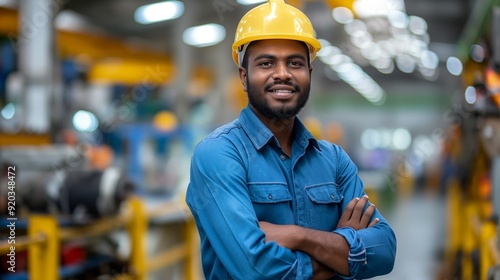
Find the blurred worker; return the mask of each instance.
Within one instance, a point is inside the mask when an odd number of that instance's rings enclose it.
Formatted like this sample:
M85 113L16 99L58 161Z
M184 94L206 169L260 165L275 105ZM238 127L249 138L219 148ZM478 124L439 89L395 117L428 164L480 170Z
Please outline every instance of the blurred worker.
M312 68L310 64L321 46L314 36L314 30L309 20L302 12L280 0L270 0L248 12L239 22L233 46L233 58L238 66L242 85L248 96L249 103L236 120L219 128L198 143L192 158L190 180L186 200L192 212L200 234L203 268L206 279L361 279L389 273L395 264L396 240L393 230L365 194L363 184L357 173L357 168L341 148L329 142L316 140L296 116L308 100Z

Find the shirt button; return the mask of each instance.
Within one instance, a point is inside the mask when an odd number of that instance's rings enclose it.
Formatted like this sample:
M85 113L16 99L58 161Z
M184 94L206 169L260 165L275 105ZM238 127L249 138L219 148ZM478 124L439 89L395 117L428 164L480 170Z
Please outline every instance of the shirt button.
M268 197L269 199L273 199L273 198L272 194L269 194Z
M332 194L331 196L330 194L330 198L333 199L336 197Z
M285 160L286 159L286 155L282 154L281 153L280 158L281 160Z

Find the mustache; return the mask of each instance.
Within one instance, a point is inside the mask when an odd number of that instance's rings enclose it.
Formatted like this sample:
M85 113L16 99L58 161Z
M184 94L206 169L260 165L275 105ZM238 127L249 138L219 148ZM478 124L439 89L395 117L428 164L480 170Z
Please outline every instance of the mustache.
M285 85L290 86L294 88L294 91L300 92L300 88L299 86L295 84L290 81L286 80L287 81L279 82L279 81L277 82L266 84L264 88L265 91L269 91L271 87L275 86L276 85Z

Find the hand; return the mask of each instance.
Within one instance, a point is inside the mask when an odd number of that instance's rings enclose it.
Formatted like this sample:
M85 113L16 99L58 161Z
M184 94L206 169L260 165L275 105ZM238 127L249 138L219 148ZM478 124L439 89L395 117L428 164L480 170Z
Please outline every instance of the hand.
M379 221L378 218L374 219L370 224L368 224L375 210L375 206L376 205L372 204L363 212L369 197L365 195L365 196L351 200L345 209L337 225L337 228L344 227L348 227L352 228L356 230L367 228L375 225Z

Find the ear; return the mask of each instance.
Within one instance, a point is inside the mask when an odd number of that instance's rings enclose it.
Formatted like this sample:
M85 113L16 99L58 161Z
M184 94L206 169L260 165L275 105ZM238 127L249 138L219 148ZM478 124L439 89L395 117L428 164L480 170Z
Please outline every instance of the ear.
M312 64L309 68L309 72L310 76L311 76L313 68Z
M246 93L247 91L247 71L243 67L239 67L239 74L240 80L242 84L243 89Z

